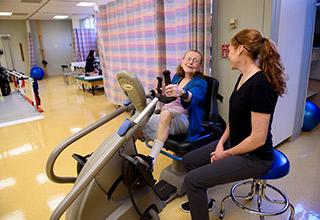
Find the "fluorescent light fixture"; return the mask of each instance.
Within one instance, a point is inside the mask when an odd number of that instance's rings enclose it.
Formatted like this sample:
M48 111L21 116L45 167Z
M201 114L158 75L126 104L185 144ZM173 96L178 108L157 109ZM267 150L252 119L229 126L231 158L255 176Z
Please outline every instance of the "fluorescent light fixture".
M12 14L12 12L0 12L0 16L11 16Z
M81 2L77 3L77 6L86 7L90 7L95 5L97 3L91 2Z
M64 15L56 15L52 18L55 19L65 19L69 17L70 16Z

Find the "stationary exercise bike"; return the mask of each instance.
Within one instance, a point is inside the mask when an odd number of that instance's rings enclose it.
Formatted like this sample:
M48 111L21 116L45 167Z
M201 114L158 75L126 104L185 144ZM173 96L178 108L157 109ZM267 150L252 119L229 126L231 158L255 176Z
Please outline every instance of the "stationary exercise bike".
M74 186L54 211L50 219L59 219L66 211L66 219L70 220L77 219L106 219L110 220L119 219L159 219L158 213L162 210L167 203L175 198L184 194L183 181L184 173L181 163L182 155L189 151L214 141L221 136L226 125L217 112L216 99L219 99L218 91L218 82L210 77L205 78L211 84L206 98L212 101L206 101L206 115L204 122L205 132L199 139L192 143L184 142L184 137L169 137L165 144L166 148L170 149L173 153L162 152L174 159L173 163L162 172L158 182L153 178L151 165L147 157L138 153L135 146L134 134L145 125L152 114L159 100L166 103L173 100L160 94L153 94L151 102L147 105L145 90L137 77L133 74L126 72L120 72L117 76L118 82L130 101L125 103L115 111L80 131L63 142L54 149L47 161L46 172L49 179L58 183L74 183ZM133 116L123 121L119 129L107 138L96 150L92 155L83 158L75 156L79 163L78 168L78 177L59 177L54 174L54 164L61 152L71 144L124 112L135 110ZM168 72L164 72L166 84L170 82ZM162 81L159 77L158 90Z

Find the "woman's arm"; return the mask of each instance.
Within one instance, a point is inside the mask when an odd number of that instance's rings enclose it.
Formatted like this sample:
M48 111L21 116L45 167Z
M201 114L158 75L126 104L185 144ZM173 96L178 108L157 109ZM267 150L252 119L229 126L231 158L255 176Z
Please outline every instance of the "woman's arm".
M191 87L187 88L186 88L185 92L188 92L188 98L186 99L181 99L181 104L183 108L189 108L192 106L201 104L204 102L207 90L207 82L203 79L193 79L195 80Z
M220 144L224 145L225 141L229 138L230 132L229 127L229 123L228 123L224 132L222 136L219 141Z
M172 81L172 84L167 85L165 88L165 93L167 97L181 97L181 104L183 108L188 108L193 105L198 105L199 103L203 103L203 102L205 98L207 88L207 84L205 80L201 79L195 79L194 83L191 84L193 85L186 90L185 90L179 87L179 85L175 83L175 77ZM183 97L184 94L188 94L186 98Z
M267 136L270 119L271 115L266 113L251 112L251 119L252 129L251 134L240 143L232 148L227 150L226 153L233 155L235 155L247 153L252 151L265 144L265 143Z
M231 156L229 155L224 153L224 145L225 141L229 138L230 132L229 127L229 123L228 123L224 132L217 145L215 149L210 155L211 159L210 158L211 162L218 160L228 156Z

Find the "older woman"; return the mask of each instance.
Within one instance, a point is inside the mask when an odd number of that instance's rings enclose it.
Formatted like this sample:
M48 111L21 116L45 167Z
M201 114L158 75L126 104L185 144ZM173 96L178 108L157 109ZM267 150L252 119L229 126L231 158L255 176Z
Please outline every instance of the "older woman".
M184 54L180 65L178 66L177 71L172 80L172 84L166 86L164 92L167 97L177 97L176 101L164 105L161 111L160 115L153 114L143 130L144 136L148 139L155 140L149 155L151 159L154 163L169 134L176 135L186 134L186 141L192 142L197 139L197 138L203 130L201 125L204 113L203 106L206 92L207 84L203 77L203 73L200 71L203 59L201 52L194 50L190 50Z

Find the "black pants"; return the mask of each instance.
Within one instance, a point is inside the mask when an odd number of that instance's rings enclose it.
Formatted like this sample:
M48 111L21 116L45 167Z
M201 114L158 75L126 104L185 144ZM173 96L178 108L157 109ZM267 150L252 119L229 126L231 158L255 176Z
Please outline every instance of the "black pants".
M188 172L185 177L184 182L188 198L191 211L191 216L193 220L209 220L208 207L207 189L214 186L255 177L265 174L272 166L272 161L265 161L248 154L244 155L239 155L228 157L227 158L210 163L210 153L215 150L218 141L217 141L186 154L183 158L183 163L186 170ZM229 142L226 142L225 149L229 148Z

